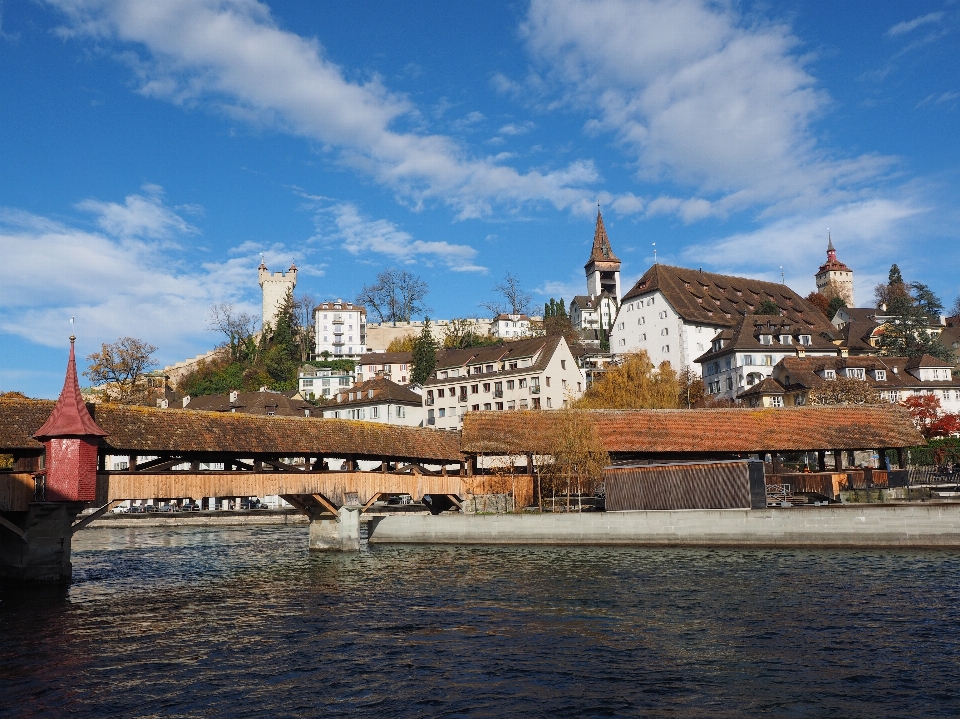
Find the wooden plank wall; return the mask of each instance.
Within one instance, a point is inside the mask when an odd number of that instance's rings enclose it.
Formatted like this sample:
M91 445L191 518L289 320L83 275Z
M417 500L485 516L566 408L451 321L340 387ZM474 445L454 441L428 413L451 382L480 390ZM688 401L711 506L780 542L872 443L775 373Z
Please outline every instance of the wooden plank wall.
M514 497L514 502L517 507L525 507L534 505L534 476L525 474L504 474L502 475L476 475L469 477L458 477L462 482L464 492L469 495L509 494Z
M29 503L34 501L35 489L35 482L31 473L24 472L0 472L0 511L28 511Z
M214 472L200 473L178 472L151 474L147 472L102 474L98 476L98 502L133 499L164 499L216 497L238 497L276 495L298 495L321 494L339 506L343 504L344 492L356 492L361 503L366 503L378 493L409 493L418 502L424 494L451 494L463 497L462 477L454 475L442 476L369 472L247 472Z

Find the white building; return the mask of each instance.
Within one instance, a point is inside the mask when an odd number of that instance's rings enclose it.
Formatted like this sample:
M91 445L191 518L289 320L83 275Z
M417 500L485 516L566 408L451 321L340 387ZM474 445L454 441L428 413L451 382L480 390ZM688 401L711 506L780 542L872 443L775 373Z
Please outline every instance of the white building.
M288 294L292 292L296 286L297 268L293 263L287 272L270 272L262 260L258 270L258 278L262 293L262 327L269 326L275 328L278 314Z
M412 357L412 352L367 352L357 362L358 381L365 381L381 376L401 385L409 384Z
M426 410L426 426L444 430L460 430L465 413L469 411L505 411L527 409L560 409L570 400L578 398L585 390L585 379L563 337L556 335L519 340L501 345L439 352L435 372L424 384L423 406Z
M347 391L336 394L331 401L323 407L323 418L349 419L389 424L418 427L423 426L424 412L421 395L405 387L399 385L383 377L378 377L358 384Z
M326 368L320 368L310 364L306 364L301 366L298 372L298 389L301 396L308 400L315 400L321 398L328 399L332 396L347 390L356 383L357 379L354 373Z
M655 366L666 360L678 371L689 366L698 371L695 361L710 348L714 337L721 330L734 327L744 316L752 315L766 299L777 305L782 316L796 326L806 325L812 334L822 331L834 331L832 327L818 310L786 285L657 264L652 266L623 298L610 337L610 351L616 355L645 349Z
M368 322L366 329L366 345L367 351L377 352L386 351L392 342L396 340L419 336L423 329L424 321L412 321L391 323L387 322L380 323ZM479 318L460 318L456 320L434 319L430 320L431 329L434 337L438 342L442 341L449 327L455 322L461 330L468 329L478 336L485 336L491 334L491 320Z
M776 365L787 357L821 356L825 357L848 356L846 347L838 346L832 337L816 331L806 324L798 324L784 317L748 315L732 328L724 329L714 337L709 350L697 359L707 392L715 399L736 399L742 394L772 375Z
M512 339L530 336L531 332L531 318L524 314L498 314L491 323L490 334L496 337Z
M357 359L366 351L366 309L339 299L335 301L321 303L314 309L315 343L315 357L320 358L324 357Z

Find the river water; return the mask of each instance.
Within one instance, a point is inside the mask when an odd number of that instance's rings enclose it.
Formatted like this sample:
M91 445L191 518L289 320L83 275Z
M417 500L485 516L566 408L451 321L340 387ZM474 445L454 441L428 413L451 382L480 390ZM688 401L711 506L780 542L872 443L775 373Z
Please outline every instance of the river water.
M660 717L904 717L960 715L960 558L948 552L516 547L377 546L361 554L308 553L306 527L88 529L74 537L74 583L64 591L0 590L0 717L432 717Z

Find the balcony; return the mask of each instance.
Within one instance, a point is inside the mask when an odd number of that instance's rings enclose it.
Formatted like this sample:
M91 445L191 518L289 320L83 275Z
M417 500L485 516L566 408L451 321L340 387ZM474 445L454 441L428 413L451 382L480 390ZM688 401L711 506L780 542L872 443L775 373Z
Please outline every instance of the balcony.
M532 394L539 394L540 392L540 386L538 385L531 385L529 388L529 393Z
M343 346L344 344L342 337L335 337L334 341L331 343L335 346Z
M429 417L428 419L427 417L427 424L430 425L435 425L437 420L433 417Z
M333 323L334 324L343 324L344 322L343 318L340 316L334 316Z
M433 397L425 397L424 400L424 405L427 406L433 406L435 402Z
M503 390L501 389L499 390L494 390L493 394L495 398L503 398Z
M462 393L464 394L460 394L458 400L460 404L466 404L467 402L467 393Z

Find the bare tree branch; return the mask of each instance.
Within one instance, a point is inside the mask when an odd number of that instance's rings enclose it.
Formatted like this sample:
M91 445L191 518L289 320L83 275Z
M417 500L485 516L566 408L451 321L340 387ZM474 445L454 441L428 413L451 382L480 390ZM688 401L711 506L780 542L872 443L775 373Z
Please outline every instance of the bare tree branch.
M423 314L431 309L422 302L430 288L425 281L409 272L396 269L388 269L378 274L376 283L364 286L356 299L357 304L363 305L377 314L381 322L409 322L413 316Z
M507 271L503 281L494 285L493 291L503 298L483 302L479 305L486 309L495 316L499 314L530 314L531 308L532 296L524 291L518 278Z

